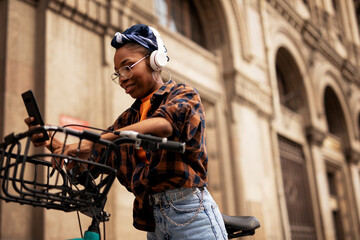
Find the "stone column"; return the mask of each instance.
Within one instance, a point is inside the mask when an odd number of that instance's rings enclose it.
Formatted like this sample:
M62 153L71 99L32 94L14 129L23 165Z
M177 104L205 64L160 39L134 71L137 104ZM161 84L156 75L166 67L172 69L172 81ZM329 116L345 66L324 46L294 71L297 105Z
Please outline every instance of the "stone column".
M357 209L357 211L351 211L351 216L353 223L354 235L356 236L360 236L360 232L358 228L355 226L359 226L360 220L360 166L360 152L354 148L350 148L345 150L345 155L347 162L347 167L349 167L345 170L350 174L347 177L348 182L351 183L347 188L349 192L349 197L350 197L349 201L351 206L355 209Z
M306 129L306 133L312 158L313 165L316 184L319 199L320 213L320 217L322 221L322 225L324 230L323 237L325 239L335 239L335 232L333 227L332 216L329 210L330 208L328 184L326 167L322 151L322 145L327 135L321 130L314 127L309 127Z
M1 52L1 62L0 66L2 67L0 81L0 125L1 137L12 132L18 133L26 130L27 128L23 121L27 114L20 94L32 88L37 96L42 96L37 100L42 111L44 104L43 92L36 87L40 85L37 81L38 74L36 69L39 69L38 64L37 37L39 33L37 27L38 21L44 21L37 15L42 13L39 7L44 3L42 1L37 4L23 1L0 1L1 11L6 14L1 14L1 45L6 47ZM20 240L31 239L42 239L42 209L16 203L7 203L1 200L1 239L16 239Z
M244 78L240 73L234 73L234 79L227 79L227 91L229 98L231 109L231 119L230 138L232 157L232 161L234 180L234 189L238 212L239 215L252 215L257 217L261 223L263 227L256 232L256 236L263 240L268 235L270 231L276 235L276 239L281 239L282 235L280 215L280 211L278 207L274 172L270 125L272 110L271 101L271 97L257 86L257 84L248 79Z

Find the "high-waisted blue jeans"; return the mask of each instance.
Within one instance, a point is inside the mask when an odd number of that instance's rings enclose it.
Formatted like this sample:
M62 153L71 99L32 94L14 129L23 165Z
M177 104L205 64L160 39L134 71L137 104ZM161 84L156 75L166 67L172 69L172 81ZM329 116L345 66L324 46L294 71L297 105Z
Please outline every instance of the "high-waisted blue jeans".
M201 189L197 188L187 189L182 188L178 189L168 190L162 193L154 194L152 198L152 201L154 205L154 213L156 224L155 232L148 232L147 237L148 240L204 240L219 240L228 239L222 216L217 205L206 188Z

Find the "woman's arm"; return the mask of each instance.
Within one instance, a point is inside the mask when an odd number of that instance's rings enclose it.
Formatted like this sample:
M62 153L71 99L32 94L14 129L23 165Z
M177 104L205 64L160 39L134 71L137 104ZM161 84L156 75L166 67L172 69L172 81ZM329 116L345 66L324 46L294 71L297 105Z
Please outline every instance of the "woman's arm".
M173 128L170 122L164 118L160 117L157 117L153 118L149 118L144 120L127 126L119 129L116 129L116 131L122 131L129 130L137 132L143 134L151 134L160 137L168 137L172 135L173 129ZM118 136L111 133L106 133L101 136L101 138L108 140L113 141L118 138Z
M173 129L171 124L165 118L159 117L154 118L150 118L122 128L115 130L118 131L122 131L129 130L137 132L143 134L150 134L161 137L167 137L171 135ZM56 154L61 152L65 155L70 155L78 153L81 153L84 158L89 157L93 148L93 142L91 141L83 140L80 148L80 152L78 150L78 143L66 145L64 150L62 147L62 143L56 140L53 144L53 150ZM106 140L113 141L120 137L112 133L106 133L102 135L101 134L101 138ZM98 147L95 144L95 149L100 151L101 150L96 148ZM45 146L49 148L49 144Z

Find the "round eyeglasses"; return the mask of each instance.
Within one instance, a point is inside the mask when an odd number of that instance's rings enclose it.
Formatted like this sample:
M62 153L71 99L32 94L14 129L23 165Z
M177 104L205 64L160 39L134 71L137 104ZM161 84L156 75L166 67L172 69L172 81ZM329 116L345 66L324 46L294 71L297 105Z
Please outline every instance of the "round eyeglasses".
M128 79L132 77L133 75L133 73L132 68L143 60L149 56L150 55L147 55L136 62L130 66L124 66L120 68L113 73L112 72L111 78L116 84L120 85L120 77L124 79Z

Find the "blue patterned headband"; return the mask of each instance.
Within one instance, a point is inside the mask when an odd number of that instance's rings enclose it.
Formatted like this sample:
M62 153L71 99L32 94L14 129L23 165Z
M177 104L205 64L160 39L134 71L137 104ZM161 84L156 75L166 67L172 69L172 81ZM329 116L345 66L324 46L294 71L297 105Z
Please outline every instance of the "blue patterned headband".
M146 48L152 52L159 49L157 44L156 37L150 28L146 25L142 24L137 24L139 25L134 25L123 32L124 33L117 32L113 38L111 42L112 46L117 49L130 42L135 42L141 45Z

